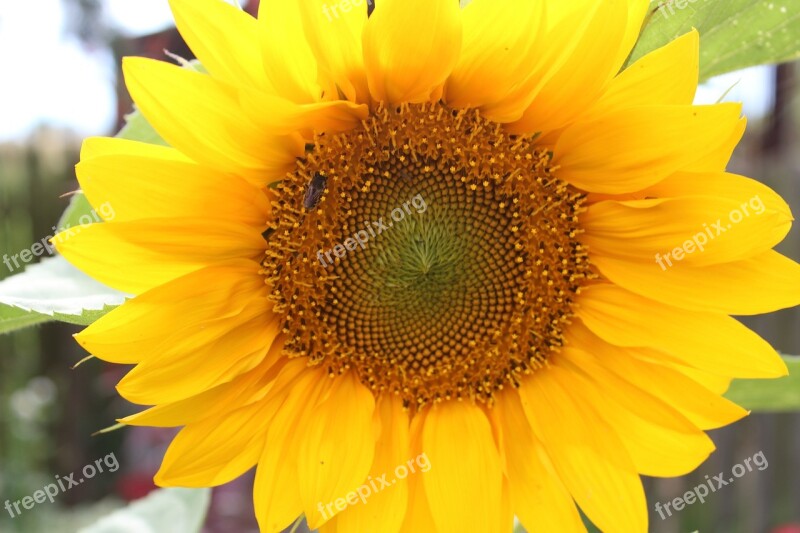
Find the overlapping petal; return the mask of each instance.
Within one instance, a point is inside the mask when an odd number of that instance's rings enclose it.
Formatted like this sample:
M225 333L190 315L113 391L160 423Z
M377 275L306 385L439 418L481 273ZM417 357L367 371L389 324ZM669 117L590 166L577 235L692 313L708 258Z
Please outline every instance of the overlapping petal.
M512 505L522 524L530 531L562 531L566 533L587 531L571 496L561 481L552 463L539 439L534 435L526 418L519 395L515 390L498 394L497 403L492 411L492 415L500 429L500 439L505 475L509 483Z
M705 156L733 136L739 126L741 107L737 104L720 104L711 106L642 106L618 109L593 120L577 123L563 132L554 148L554 164L559 166L558 177L588 192L621 194L646 188L681 170L705 168L713 165L704 161Z
M783 239L791 227L791 217L779 206L761 204L759 209L722 196L684 196L675 198L627 201L603 201L590 206L581 218L581 223L586 232L581 239L595 255L635 261L656 266L660 271L670 267L687 265L698 266L716 265L746 259L769 250Z
M451 106L478 108L502 102L522 80L528 78L541 59L537 54L542 48L545 20L544 2L517 0L473 0L463 11L464 36L458 62L448 79L443 99Z
M706 379L692 379L685 374L686 367L681 368L684 372L677 370L668 355L657 353L640 348L627 348L613 345L602 340L593 333L581 322L576 322L568 333L568 345L577 347L590 357L594 357L597 363L633 385L666 402L698 427L704 429L712 429L732 423L748 414L745 410L719 395L725 390L707 388L708 383Z
M92 272L94 278L118 290L138 294L205 267L228 261L244 259L257 260L263 253L264 245L259 230L229 221L221 221L202 218L164 218L93 224L66 230L54 237L53 242L59 252L78 268ZM266 221L260 230L266 229Z
M390 487L384 487L381 482L380 492L373 492L372 484L366 483L359 494L360 500L336 516L338 533L359 533L365 531L381 531L387 533L398 533L405 517L409 498L409 478L396 478L396 471L401 467L408 469L405 462L417 459L410 455L409 417L400 400L389 396L383 396L377 400L375 412L380 428L380 435L376 442L374 459L367 481L392 478ZM411 477L425 475L418 470L410 474Z
M314 416L307 420L298 437L300 438L297 469L300 493L309 526L314 530L331 516L322 516L317 504L330 502L345 497L365 481L373 464L377 436L373 422L375 401L371 391L358 381L353 373L340 377L331 386L330 393L315 410Z
M163 62L139 58L124 58L123 70L127 87L140 110L156 130L168 143L196 161L222 171L235 173L262 185L281 176L292 168L296 157L303 153L304 144L299 134L285 132L285 128L278 127L279 133L264 129L246 113L240 103L239 92L235 87L216 80L210 76Z
M575 121L593 105L619 70L633 45L632 35L627 33L628 28L640 26L644 14L641 10L642 0L612 0L601 2L582 0L575 2L547 2L547 23L549 27L544 42L548 44L546 54L557 53L548 60L548 70L542 73L537 86L525 89L532 96L521 117L507 127L514 133L547 132L560 129Z
M647 531L647 510L642 486L635 466L624 446L624 442L604 420L597 408L583 392L582 383L568 372L556 365L538 371L528 379L524 380L519 390L523 407L535 434L542 442L561 480L580 507L599 529L609 532Z
M268 294L259 273L260 265L249 261L236 261L231 263L205 268L155 287L110 312L76 335L77 341L87 350L101 359L117 363L136 363L156 356L167 348L174 350L179 347L174 343L179 342L190 351L202 345L203 329L199 326L217 320L235 317L254 301ZM170 325L169 335L164 334L164 325ZM175 322L175 317L180 317L180 321Z
M375 100L391 104L424 102L438 99L441 95L442 87L455 66L461 49L462 35L462 25L460 9L457 2L448 0L382 0L366 24L363 35L363 51L370 92Z
M362 32L367 20L366 0L340 4L330 3L325 0L309 0L300 3L301 15L309 45L318 64L319 71L326 77L330 79L349 101L356 103L369 103L371 98L369 92L363 55Z
M276 89L266 75L260 47L252 45L259 42L260 29L257 20L241 9L223 0L169 0L178 30L204 68L214 77L230 84L250 86L274 94Z
M149 145L142 146L131 141L118 141L115 152L92 157L87 155L104 149L96 146L101 139L89 139L84 144L83 157L75 169L82 190L92 205L100 207L97 212L107 221L122 222L145 219L156 219L164 217L205 219L234 222L257 231L270 216L269 200L254 186L233 174L227 174L187 160L175 149ZM226 202L218 202L221 197L226 197Z
M602 417L618 435L624 436L624 443L638 472L646 475L668 477L683 475L695 469L714 449L714 445L705 433L666 402L631 384L605 369L601 363L581 350L569 347L553 359L553 363L572 373L587 400L599 408Z
M427 416L422 437L423 448L431 460L431 471L426 473L423 480L436 531L444 533L457 533L469 530L484 531L502 531L502 526L510 517L503 516L501 502L503 477L500 459L489 422L484 412L477 406L469 402L453 402L445 405L434 405ZM459 446L453 447L453 439L458 434L460 441Z
M599 337L612 344L629 347L651 347L660 349L696 368L734 377L761 378L773 378L787 375L786 366L773 348L756 334L734 319L725 315L680 309L647 299L610 284L604 284L585 288L580 298L580 317L587 327ZM647 314L642 314L640 309L648 309Z

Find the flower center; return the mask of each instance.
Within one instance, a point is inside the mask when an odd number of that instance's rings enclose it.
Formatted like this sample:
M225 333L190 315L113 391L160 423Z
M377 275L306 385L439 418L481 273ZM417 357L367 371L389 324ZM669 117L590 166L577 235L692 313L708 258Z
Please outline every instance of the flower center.
M550 155L527 138L508 136L501 127L480 117L477 112L453 111L439 103L380 108L354 130L335 136L319 136L309 154L278 187L264 268L277 310L285 316L286 349L293 355L308 357L311 365L325 365L333 376L352 369L374 393L396 393L412 408L451 398L470 398L489 403L494 393L541 366L550 353L563 345L562 331L572 315L575 295L591 275L586 250L578 241L578 217L585 196L551 174Z

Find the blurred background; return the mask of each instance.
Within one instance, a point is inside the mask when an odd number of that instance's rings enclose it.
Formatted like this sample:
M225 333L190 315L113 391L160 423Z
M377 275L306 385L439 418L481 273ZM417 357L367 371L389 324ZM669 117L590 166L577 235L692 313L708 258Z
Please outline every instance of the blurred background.
M120 57L130 54L165 59L164 49L188 59L193 57L174 29L166 0L1 0L0 11L0 254L16 254L50 234L70 199L60 196L78 188L73 169L83 137L115 134L132 104L119 77ZM47 324L0 338L0 503L15 501L112 453L120 465L58 495L55 503L42 503L14 518L0 507L0 532L72 532L155 488L151 479L175 430L128 428L95 436L91 435L137 409L117 396L113 387L128 369L91 361L73 370L72 366L86 355L70 337L80 328L62 324ZM800 414L757 414L727 428L711 433L718 449L695 473L677 479L645 479L653 532L800 533ZM698 103L714 103L727 91L725 101L743 101L750 123L729 170L760 179L778 191L798 213L800 209L800 152L797 148L800 106L797 64L748 69L711 80L698 91ZM251 508L252 473L214 491L206 532L258 532ZM751 472L709 496L705 504L695 504L662 520L654 510L655 502L666 502L761 451L770 466ZM744 320L783 353L800 354L800 332L797 309ZM800 260L800 229L796 226L778 250ZM11 267L0 263L0 279L12 275ZM244 8L255 13L258 0L249 1Z

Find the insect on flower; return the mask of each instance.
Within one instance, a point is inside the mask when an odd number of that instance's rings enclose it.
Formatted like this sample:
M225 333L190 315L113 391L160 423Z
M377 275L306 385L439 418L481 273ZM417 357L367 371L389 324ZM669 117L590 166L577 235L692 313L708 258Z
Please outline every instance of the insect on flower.
M327 184L327 178L322 174L317 172L314 175L308 185L304 199L304 207L308 210L313 210L318 204Z

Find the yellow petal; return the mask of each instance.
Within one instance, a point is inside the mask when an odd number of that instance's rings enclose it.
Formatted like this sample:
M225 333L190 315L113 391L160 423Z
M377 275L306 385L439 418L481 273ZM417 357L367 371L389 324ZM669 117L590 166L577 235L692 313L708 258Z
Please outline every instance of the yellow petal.
M595 115L629 107L655 105L692 105L698 82L699 72L699 34L695 29L643 57L627 68L612 81L609 87L590 112Z
M267 224L255 229L232 222L198 218L194 219L184 218L166 219L162 218L86 225L68 229L56 235L52 241L59 252L71 263L101 282L119 290L136 294L204 267L231 260L246 259L257 260L263 253L265 246L261 233Z
M150 290L116 308L76 335L78 343L94 355L106 361L124 364L137 363L155 355L171 340L175 342L179 339L190 346L194 337L202 333L198 325L237 315L252 301L268 294L258 262L238 261L228 264L202 269Z
M746 259L769 250L782 240L791 227L791 218L784 213L759 204L764 210L756 210L749 204L722 197L700 196L679 197L679 198L617 202L603 201L590 206L581 217L581 225L586 233L580 238L594 256L602 256L650 264L656 271L687 266L705 266ZM692 241L692 246L685 246L686 241Z
M408 481L409 493L408 504L404 521L400 531L405 532L414 532L418 531L433 532L437 531L431 511L427 495L425 491L424 475L411 475ZM427 456L427 452L423 451L422 434L430 408L425 408L416 414L412 419L409 434L411 442L410 449L414 457Z
M522 382L519 392L525 412L534 432L543 442L545 449L562 481L583 511L598 528L605 532L643 533L647 531L647 507L639 477L622 441L603 419L597 409L582 396L575 393L575 388L581 386L572 376L559 367L553 366L538 370Z
M319 511L319 503L323 505L345 497L365 482L374 459L376 437L373 426L373 417L375 402L372 392L359 382L354 372L335 378L329 396L318 406L300 434L297 473L303 505L310 529L314 529L332 517Z
M554 468L541 443L533 434L524 413L519 395L516 390L508 390L499 394L495 405L491 411L500 428L501 444L503 451L505 473L508 480L513 508L523 525L530 531L586 532L585 527L570 494L564 486Z
M79 158L83 161L97 157L113 155L126 155L134 157L149 158L167 161L191 162L192 160L181 152L173 148L144 142L112 137L91 137L84 140Z
M370 92L375 100L393 104L427 102L441 88L455 66L461 49L462 27L460 8L457 2L448 0L381 0L366 25L363 36L364 58Z
M177 217L219 219L257 228L264 224L270 213L270 206L266 196L253 186L235 175L225 174L192 162L141 155L118 154L85 158L75 168L82 190L103 220L121 222L150 218ZM154 147L159 153L169 149ZM219 198L225 198L226 202L220 202Z
M275 134L264 130L244 111L239 102L239 93L232 87L216 81L210 76L158 61L131 57L123 59L123 70L127 87L143 114L163 138L170 144L196 161L226 172L236 173L252 182L262 185L292 169L295 163L295 158L303 154L304 144L298 135Z
M449 401L431 406L423 431L423 449L430 458L431 470L422 476L437 533L460 533L466 531L500 531L505 519L501 512L502 482L502 467L490 425L485 413L470 401ZM454 447L454 439L458 439L458 445Z
M647 364L670 368L698 383L716 395L725 394L733 378L724 374L725 369L701 370L693 366L694 361L668 353L658 348L640 347L624 347L611 344L601 339L587 328L580 319L575 321L568 331L568 343L576 340L578 336L575 332L585 331L591 340L584 343L582 339L578 347L587 348L600 354L610 353L613 358L618 351L622 351L627 355ZM597 340L602 344L591 344ZM697 364L703 365L702 361Z
M517 0L474 0L463 9L464 38L458 62L447 82L444 98L450 106L478 108L486 104L496 103L509 94L514 87L529 76L534 64L539 58L535 56L543 35L544 17L544 2Z
M409 429L409 420L400 400L386 394L378 400L375 415L379 417L381 430L375 449L375 458L366 482L356 490L359 496L358 503L349 506L336 516L338 533L359 533L367 531L379 531L383 533L398 533L405 517L408 500L408 491L409 477L425 475L424 469L432 466L420 457L410 456ZM398 477L398 473L404 476L403 472L409 472L408 477ZM415 469L414 473L410 473L410 466ZM383 484L390 482L391 486L387 487ZM373 487L378 488L379 492L374 492Z
M684 310L649 300L612 285L595 285L584 289L579 299L580 310L579 316L589 329L605 341L619 346L636 347L653 347L662 350L696 368L733 377L750 378L772 378L787 375L786 366L773 348L756 334L732 318L717 314Z
M497 523L498 531L513 531L515 527L515 515L512 503L508 479L505 476L502 483L501 502L500 516L502 521Z
M303 511L298 474L298 431L307 418L316 416L316 407L319 401L329 390L331 381L324 370L306 368L306 362L301 359L294 359L285 366L287 372L292 371L292 367L299 367L303 370L290 386L284 389L283 400L268 428L262 454L259 460L255 478L253 495L256 515L261 531L268 533L278 533L292 524Z
M168 449L155 480L161 486L186 486L199 487L220 485L238 477L257 463L265 443L265 433L271 421L282 404L290 387L297 381L300 365L293 364L286 367L273 382L275 386L267 396L216 416L208 417L198 422L189 424L179 432Z
M350 130L361 121L367 118L369 111L366 105L340 100L322 102L307 104L294 104L280 98L261 92L244 90L241 94L242 105L248 112L265 130L280 134L290 134L298 130L308 140L312 140L314 132L320 133L327 132L336 133Z
M288 359L281 355L284 343L282 339L274 342L265 358L253 369L226 382L188 398L171 403L161 404L118 420L127 425L161 427L173 427L182 426L210 418L252 403L261 399L269 393L278 382L275 377Z
M221 417L213 417L184 427L175 437L167 450L160 468L155 477L156 484L162 487L205 487L221 485L237 478L256 464L262 452L266 428L274 412L268 412L260 402L227 413Z
M715 147L727 140L738 127L741 106L737 104L720 104L709 106L642 106L622 109L608 113L597 119L575 123L561 135L555 147L554 165L559 165L558 176L578 187L591 192L618 194L640 190L658 182L674 172L694 166Z
M121 396L134 403L148 405L175 402L192 396L231 380L252 369L263 360L270 346L277 336L282 326L282 320L271 313L272 304L267 298L254 301L234 317L194 326L202 331L194 341L193 350L183 342L172 343L166 349L142 361L121 380L116 388Z
M771 312L800 304L800 264L774 251L770 250L744 260L701 267L677 263L670 269L665 263L659 268L653 268L654 264L612 258L598 255L591 261L609 280L628 290L651 299L685 309L735 315L751 315ZM693 245L693 241L688 240L682 246Z
M729 162L734 151L743 137L747 123L747 119L742 116L727 136L718 138L708 139L706 144L702 148L700 152L701 157L692 163L681 169L688 172L720 172L726 170Z
M627 0L608 0L601 2L580 0L569 2L547 2L548 31L542 46L561 52L561 57L554 57L550 62L550 71L541 74L540 86L532 92L533 98L519 120L509 125L508 130L513 133L546 132L563 128L585 113L597 99L618 71L624 58L620 52L626 45L621 39L627 25L629 4Z
M695 381L714 393L720 395L724 394L729 388L733 378L726 376L698 369L688 365L685 360L680 364L676 364L671 361L666 361L664 364ZM645 359L649 362L652 362L652 359Z
M311 103L321 101L326 95L329 99L337 97L336 88L332 81L320 75L316 58L305 32L301 10L305 9L302 2L287 2L283 0L261 0L258 13L258 20L261 30L261 42L264 67L268 77L280 96L298 103Z
M219 0L169 0L177 27L181 35L205 69L213 76L234 85L247 85L270 92L274 90L264 71L260 47L253 45L260 40L258 23L251 15L227 2Z
M560 366L572 374L575 384L573 393L596 407L603 418L622 439L638 472L650 476L669 477L683 475L693 470L707 458L714 449L714 445L707 435L675 409L662 400L627 382L606 369L596 360L580 350L568 347L552 359L552 363Z
M301 13L306 31L307 40L318 62L320 71L333 81L350 102L369 103L370 99L365 70L362 47L362 32L367 20L367 11L366 0L357 0L339 3L331 3L326 0L310 0L301 3Z
M621 68L628 57L631 53L643 30L643 26L646 21L650 6L649 0L627 0L627 8L628 6L625 32L622 40L622 44L619 48L617 56L617 63Z
M595 358L596 362L639 389L647 391L654 396L661 399L701 429L713 429L727 425L747 415L747 411L719 395L722 391L713 391L705 387L702 381L692 379L687 375L670 366L671 361L656 354L642 354L643 350L639 348L626 348L612 345L602 340L586 328L579 320L570 326L567 335L567 346L574 346Z
M703 173L685 172L678 172L651 187L637 193L637 197L642 198L652 197L667 198L686 196L710 196L726 198L736 201L743 208L742 204L749 203L748 212L757 214L763 205L766 209L782 213L789 219L793 219L791 208L781 196L768 186L751 178L724 172L707 172Z

